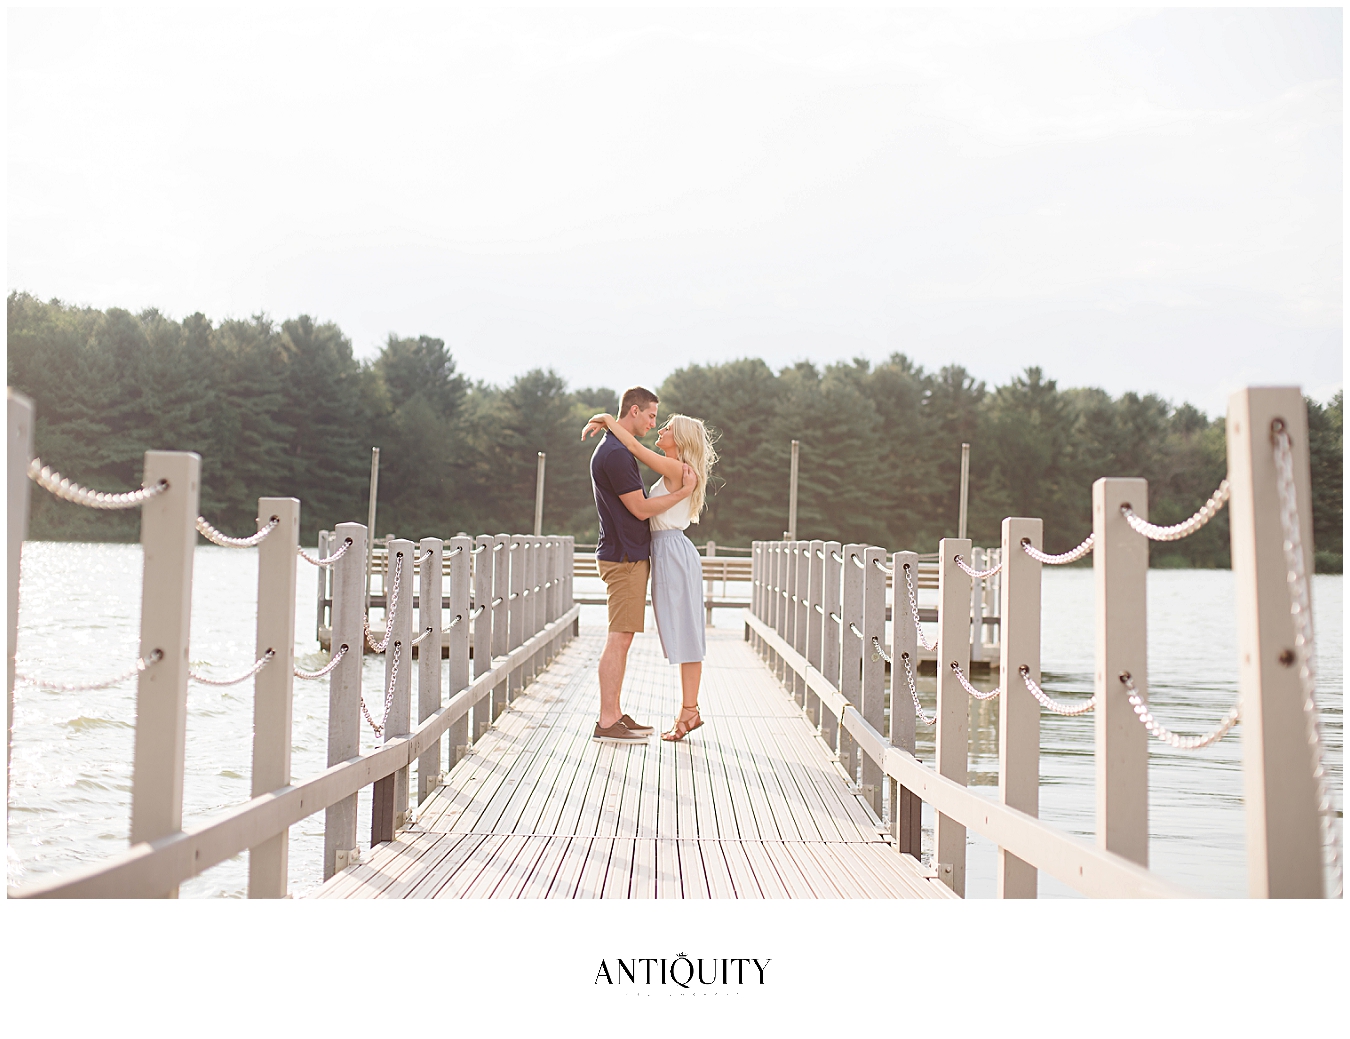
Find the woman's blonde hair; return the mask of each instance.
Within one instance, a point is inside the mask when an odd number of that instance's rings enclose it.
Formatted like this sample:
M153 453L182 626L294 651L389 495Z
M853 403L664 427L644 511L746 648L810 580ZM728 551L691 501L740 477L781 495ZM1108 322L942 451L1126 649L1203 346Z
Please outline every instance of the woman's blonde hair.
M697 477L697 485L689 498L691 523L699 523L699 516L705 504L708 478L718 457L705 424L700 420L679 414L670 417L666 424L670 429L681 459L693 469Z

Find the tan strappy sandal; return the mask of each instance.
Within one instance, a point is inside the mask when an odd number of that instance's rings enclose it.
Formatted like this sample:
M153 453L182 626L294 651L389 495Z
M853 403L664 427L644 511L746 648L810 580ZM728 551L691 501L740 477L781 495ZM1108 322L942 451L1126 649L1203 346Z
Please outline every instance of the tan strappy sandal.
M678 718L672 729L663 733L661 737L663 741L671 742L680 741L691 732L704 725L697 704L690 707L682 707ZM686 724L686 714L689 710L693 712L694 724Z

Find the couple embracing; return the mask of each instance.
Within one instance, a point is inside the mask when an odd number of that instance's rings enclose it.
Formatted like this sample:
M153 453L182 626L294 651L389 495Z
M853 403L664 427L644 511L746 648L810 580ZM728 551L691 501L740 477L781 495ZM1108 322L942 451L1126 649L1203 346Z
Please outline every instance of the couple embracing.
M597 742L643 743L655 728L637 722L621 710L620 699L628 652L635 633L644 631L648 577L660 641L667 660L681 668L682 706L672 728L662 734L662 740L678 741L703 724L697 705L705 647L702 569L697 552L683 531L697 521L704 504L708 475L717 458L703 421L675 414L659 431L654 452L638 441L656 425L658 396L639 386L623 392L618 418L602 413L589 420L581 438L604 432L591 460L591 476L600 525L596 554L599 573L606 586L610 630L599 662L600 714L593 736ZM639 460L662 477L649 490L643 485L637 464Z

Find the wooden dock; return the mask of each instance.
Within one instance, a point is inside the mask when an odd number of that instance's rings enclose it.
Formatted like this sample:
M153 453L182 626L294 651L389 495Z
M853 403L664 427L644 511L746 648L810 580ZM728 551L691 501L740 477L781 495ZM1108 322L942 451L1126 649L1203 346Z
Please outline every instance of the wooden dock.
M455 766L442 786L417 809L413 823L362 861L336 874L315 895L324 898L601 898L956 898L932 869L897 851L870 808L850 788L844 773L791 698L737 631L709 629L701 705L706 724L681 743L664 743L654 734L645 746L600 745L590 739L598 708L596 665L604 640L604 630L588 629L575 639ZM661 728L668 725L679 702L678 670L666 663L653 631L633 640L623 703L630 715Z

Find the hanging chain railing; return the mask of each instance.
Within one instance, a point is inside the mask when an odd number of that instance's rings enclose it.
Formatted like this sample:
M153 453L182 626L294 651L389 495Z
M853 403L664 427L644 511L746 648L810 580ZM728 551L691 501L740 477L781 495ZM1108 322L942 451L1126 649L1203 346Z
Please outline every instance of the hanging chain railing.
M215 544L222 547L245 548L255 547L268 537L279 524L280 520L278 516L272 516L267 524L261 528L252 536L241 538L226 536L204 518L199 515L196 519L196 528L199 533Z
M34 482L58 498L90 508L104 510L116 510L136 507L168 490L169 484L167 480L161 480L153 487L122 493L111 493L95 491L75 483L42 464L40 458L32 458L26 473Z
M916 596L912 581L911 568L908 563L903 565L905 582L918 641L920 646L925 650L931 652L937 648L937 640L929 643L924 634L918 609Z
M1031 558L1044 564L1053 565L1061 565L1071 563L1086 556L1093 549L1095 541L1095 534L1089 534L1080 544L1070 551L1059 554L1048 554L1032 546L1029 538L1023 538L1020 543L1023 551Z
M950 667L967 693L978 700L988 700L1000 695L1002 689L997 687L987 693L976 689L967 679L957 662L950 662Z
M1133 530L1151 540L1162 541L1170 541L1179 540L1193 534L1209 522L1222 508L1229 498L1230 491L1228 481L1225 477L1204 505L1192 516L1178 524L1167 526L1159 526L1142 519L1134 513L1129 504L1122 504L1119 511Z
M1333 879L1333 897L1341 897L1343 889L1343 873L1340 833L1334 821L1334 809L1324 767L1320 717L1316 701L1315 678L1316 661L1308 583L1301 537L1291 441L1284 420L1276 418L1272 424L1277 492L1279 497L1282 544L1286 565L1286 577L1290 595L1290 610L1295 630L1295 651L1299 665L1299 678L1303 694L1303 706L1308 738L1314 756L1314 773L1324 846L1329 846Z
M1221 739L1240 719L1240 700L1217 726L1206 734L1188 736L1175 733L1158 722L1142 698L1134 684L1130 673L1126 670L1118 676L1126 691L1131 708L1150 735L1176 749L1191 751L1204 748Z
M1021 665L1018 670L1028 691L1038 702L1044 708L1056 714L1064 716L1074 716L1081 715L1093 710L1096 704L1095 695L1087 701L1079 704L1070 704L1054 700L1047 695L1039 685L1032 679L1030 669L1027 665Z
M315 566L331 566L344 556L353 543L353 539L346 538L341 548L336 552L324 558L319 558L309 555L302 546L297 548L298 554L308 563Z
M989 569L981 571L976 571L966 563L960 554L954 555L954 561L957 566L968 575L975 579L985 579L991 577L999 572L1002 566L1001 562Z
M243 682L255 676L275 658L276 654L270 647L245 674L232 679L222 680L209 678L189 669L188 676L191 680L206 685L220 687L235 685Z
M401 650L401 642L395 640L393 648L393 659L386 697L384 703L381 721L377 724L372 717L365 701L364 694L361 698L361 709L365 719L371 727L377 738L382 739L384 728L396 689Z
M374 641L369 624L369 613L363 619L364 636L371 650L378 654L386 652L393 630L394 621L398 607L403 559L403 552L398 552L396 556L394 577L388 607L386 611L386 629L384 637L378 644Z
M307 672L297 668L293 668L295 677L304 680L318 680L328 675L335 669L345 656L348 651L348 646L343 643L327 664L320 670L313 672Z
M113 678L91 683L57 683L16 673L15 680L46 690L58 692L82 692L106 689L131 678L160 662L163 658L163 652L157 648L146 658L139 658L130 670Z

